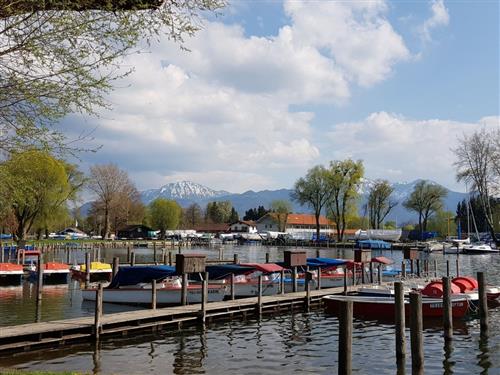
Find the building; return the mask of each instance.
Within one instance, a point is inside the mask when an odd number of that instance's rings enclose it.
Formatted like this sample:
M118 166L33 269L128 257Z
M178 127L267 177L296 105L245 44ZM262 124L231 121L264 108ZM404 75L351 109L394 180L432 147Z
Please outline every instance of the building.
M117 231L118 238L123 239L147 239L155 237L155 231L151 228L147 226L140 224L135 225L128 225L121 228Z
M240 220L230 225L230 231L232 232L245 233L257 233L257 229L256 222L252 221L242 221Z
M221 233L225 233L230 231L230 224L226 223L210 223L206 224L200 224L194 227L193 229L198 233L211 233L216 234Z
M299 214L292 213L288 214L285 228L285 232L298 239L312 239L316 232L316 220L314 215L306 214ZM275 213L268 213L259 219L256 224L258 232L278 232L279 228L277 216ZM335 224L324 216L320 216L319 220L320 228L320 235L330 236L334 234Z

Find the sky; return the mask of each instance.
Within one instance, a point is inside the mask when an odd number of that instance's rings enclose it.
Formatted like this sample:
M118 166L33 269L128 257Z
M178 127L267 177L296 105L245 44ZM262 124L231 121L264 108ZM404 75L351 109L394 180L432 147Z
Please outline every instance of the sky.
M364 160L366 178L383 178L393 182L413 181L418 178L430 179L454 190L463 191L464 187L456 182L453 150L459 138L482 128L500 128L500 38L499 1L382 1L261 1L233 1L217 15L206 14L202 21L203 29L184 42L189 52L166 39L124 59L123 67L134 67L134 72L118 83L108 99L113 109L101 111L99 117L69 116L62 125L70 138L83 131L92 131L93 140L88 142L88 147L100 147L98 152L79 155L83 171L93 164L114 163L127 172L140 190L160 187L166 183L187 180L203 184L214 189L235 192L270 189L289 188L313 166L347 158Z

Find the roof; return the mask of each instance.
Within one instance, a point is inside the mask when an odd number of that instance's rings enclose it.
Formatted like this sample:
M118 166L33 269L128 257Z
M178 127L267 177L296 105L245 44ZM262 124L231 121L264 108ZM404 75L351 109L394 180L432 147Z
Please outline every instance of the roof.
M231 225L238 224L244 224L250 226L255 226L256 224L256 222L251 220L241 220L231 223Z
M248 267L252 267L261 272L266 273L280 272L284 268L277 264L271 263L242 263L241 266Z
M287 225L316 225L316 220L314 215L309 214L305 214L289 213L287 217ZM277 213L267 213L267 214L258 219L257 222L261 222L263 220L268 217L277 222ZM333 222L324 216L320 216L319 221L320 225L327 225L334 226Z
M194 229L198 232L224 232L229 230L230 226L228 223L210 223L206 224L200 224L194 227L193 229Z

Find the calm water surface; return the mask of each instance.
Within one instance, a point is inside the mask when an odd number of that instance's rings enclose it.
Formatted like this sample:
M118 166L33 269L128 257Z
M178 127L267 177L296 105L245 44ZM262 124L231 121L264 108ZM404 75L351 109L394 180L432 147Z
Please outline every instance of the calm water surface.
M63 349L52 349L0 358L0 367L14 367L23 369L64 371L71 370L99 374L170 374L220 373L241 374L336 373L338 323L336 318L316 310L310 313L288 313L277 316L266 316L261 320L216 322L205 329L194 327L178 331L164 332L160 335L145 335L104 341L97 347L91 344L74 346ZM479 321L471 319L455 323L455 335L451 346L445 346L439 325L425 326L424 338L425 348L425 369L428 374L500 374L500 308L490 310L490 337L486 340L479 339ZM355 320L353 336L353 365L355 373L396 374L393 326L379 322ZM82 303L79 283L73 282L62 287L48 286L44 288L41 318L47 320L93 315L93 304ZM0 289L0 326L33 322L36 316L35 285L26 282L22 287ZM462 275L485 270L489 283L500 284L500 255L459 255ZM283 260L283 249L254 246L223 246L225 259L232 259L233 253L238 253L241 261L264 261L266 252L270 252L271 261ZM429 258L438 260L440 272L444 272L447 258L454 265L456 255L433 254ZM125 262L126 251L117 249L108 249L103 255L108 262L118 255ZM348 257L352 255L349 250L341 251L321 249L321 256ZM137 262L152 261L152 250L136 249ZM403 256L400 251L380 251L373 254L389 256L399 264ZM218 249L191 249L187 252L206 253L209 259L219 257ZM105 313L123 311L125 307L104 304ZM78 263L83 261L84 253L75 253ZM315 249L307 249L311 256L315 256ZM406 364L406 372L411 373L410 363ZM62 253L55 257L65 258Z

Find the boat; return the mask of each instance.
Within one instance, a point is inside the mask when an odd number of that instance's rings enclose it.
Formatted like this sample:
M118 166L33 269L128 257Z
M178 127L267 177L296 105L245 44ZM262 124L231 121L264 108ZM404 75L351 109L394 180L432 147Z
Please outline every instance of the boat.
M63 284L68 282L68 278L70 271L68 264L53 262L43 263L43 283ZM29 268L30 277L32 280L37 278L38 270L38 265L33 264Z
M381 230L377 229L361 230L361 229L356 231L355 235L355 239L360 240L365 240L369 239L374 240L378 240L395 242L399 241L402 235L402 229L391 230L385 229Z
M0 285L3 286L16 285L20 285L24 273L22 265L15 264L9 263L0 263Z
M426 241L424 244L424 251L428 252L443 251L446 247L447 246L443 243L436 241Z
M90 262L90 282L100 281L102 280L111 281L112 273L112 269L111 265L107 263L97 262ZM85 280L86 274L86 265L85 264L81 265L78 265L71 268L72 277L81 280Z
M391 296L356 296L328 295L323 298L327 313L338 314L340 310L340 303L349 300L353 301L353 315L357 317L372 319L394 319L395 315L395 299ZM443 302L441 298L422 298L422 316L425 318L441 318L443 315ZM467 297L461 296L452 296L452 316L455 318L462 318L468 313L470 303ZM409 299L405 297L405 315L409 319L410 308Z
M492 249L490 245L483 243L471 243L471 244L463 246L462 250L464 253L471 254L482 254L499 253L500 251L499 249Z
M381 240L367 239L365 240L357 240L356 243L356 247L360 249L391 249L392 245L388 242Z
M147 305L151 304L152 298L152 281L157 280L157 306L179 305L181 301L181 294L182 287L180 278L176 274L175 267L165 266L131 266L129 267L121 267L109 286L103 289L103 302L132 305ZM208 283L208 295L207 302L218 302L223 300L226 293L226 285ZM187 302L190 304L197 303L201 303L202 297L202 287L199 283L187 284ZM96 288L82 289L82 296L84 300L95 301L96 297Z

